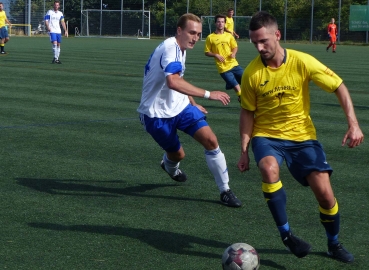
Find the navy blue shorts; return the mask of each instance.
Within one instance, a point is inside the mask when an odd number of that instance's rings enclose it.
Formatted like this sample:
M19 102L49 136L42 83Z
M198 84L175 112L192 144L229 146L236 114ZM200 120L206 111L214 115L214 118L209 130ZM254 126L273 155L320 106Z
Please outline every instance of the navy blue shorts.
M306 177L312 172L317 171L321 172L326 171L331 175L333 171L332 169L326 160L326 155L321 144L316 140L309 140L301 142L262 137L254 137L252 140L252 148L257 165L263 157L270 156L275 157L280 167L285 159L288 168L293 177L301 184L305 186L309 186Z
M243 73L243 69L239 66L235 66L230 70L226 72L222 73L220 73L220 75L224 80L226 83L226 90L233 89L236 85L240 85Z
M206 121L206 116L195 106L189 104L181 113L174 117L170 118L151 118L143 114L140 114L140 122L144 125L145 129L162 148L167 152L177 152L181 146L177 132L178 129L193 137L196 131L203 127L209 125Z
M5 27L0 28L0 39L4 39L9 37L8 34L7 27L3 26Z

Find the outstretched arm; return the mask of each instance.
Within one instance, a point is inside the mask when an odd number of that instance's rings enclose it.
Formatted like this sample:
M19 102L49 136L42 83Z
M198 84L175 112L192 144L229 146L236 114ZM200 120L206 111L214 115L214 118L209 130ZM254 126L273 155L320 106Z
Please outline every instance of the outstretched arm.
M355 114L353 103L348 90L346 86L342 83L337 89L335 93L346 116L348 125L348 129L342 141L342 147L346 144L351 148L358 146L364 141L364 136L359 126L359 124Z
M167 76L166 79L167 84L169 88L189 96L207 98L211 100L217 100L223 103L223 105L227 105L230 101L230 98L228 94L224 92L218 91L214 91L210 92L206 90L197 87L189 83L185 80L177 73L178 74L172 74Z

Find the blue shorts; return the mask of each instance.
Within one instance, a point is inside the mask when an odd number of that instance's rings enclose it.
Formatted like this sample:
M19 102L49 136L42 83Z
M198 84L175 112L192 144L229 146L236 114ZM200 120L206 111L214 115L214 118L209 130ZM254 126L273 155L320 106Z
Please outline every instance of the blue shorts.
M326 160L326 155L321 144L316 140L309 140L300 142L262 137L254 137L252 140L252 148L257 165L263 157L270 156L275 157L280 167L285 159L288 168L293 177L301 184L305 186L309 186L306 177L312 172L317 171L321 172L326 171L331 175L333 171L332 169Z
M9 37L8 34L7 27L3 26L5 27L0 28L0 39L4 39Z
M189 104L181 113L174 117L170 118L151 118L143 114L140 115L140 122L144 125L145 129L162 148L167 152L177 152L181 146L177 132L177 129L182 131L187 134L193 137L196 131L203 127L209 125L206 121L206 116L195 106Z
M52 43L56 41L57 43L61 43L61 34L54 33L50 33L50 40Z
M240 85L243 73L243 69L239 66L235 66L230 70L223 73L220 73L220 75L224 80L226 83L226 90L233 89L236 85Z

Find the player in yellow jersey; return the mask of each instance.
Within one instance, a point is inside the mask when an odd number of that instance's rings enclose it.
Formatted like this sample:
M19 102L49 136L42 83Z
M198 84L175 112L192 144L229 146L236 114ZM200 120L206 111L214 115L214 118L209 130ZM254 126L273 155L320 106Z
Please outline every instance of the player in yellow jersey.
M216 28L215 32L211 34L207 37L204 51L206 56L210 57L214 57L218 72L223 79L226 83L226 90L234 89L239 99L241 92L240 85L243 73L243 69L239 65L236 59L236 54L238 50L238 46L237 43L232 35L224 31L226 17L223 15L215 15L215 22Z
M328 246L328 255L335 259L348 263L353 262L354 256L346 250L338 240L340 221L339 207L330 183L330 177L332 170L326 159L326 155L321 144L317 141L315 128L310 117L309 80L313 82L329 93L335 93L347 118L348 128L342 140L342 146L347 145L351 148L358 146L363 142L364 136L359 126L354 110L353 104L347 88L336 74L312 56L301 52L282 48L279 42L281 36L276 19L271 15L265 12L258 12L252 17L249 27L250 37L259 54L246 68L241 82L241 107L240 120L241 154L238 164L239 171L249 170L249 148L252 147L254 157L262 177L262 190L268 206L279 231L284 244L296 257L303 257L307 255L311 248L310 244L293 235L289 225L286 210L286 194L280 178L280 167L284 160L292 176L303 186L310 186L319 204L320 220L326 231Z
M234 37L239 38L239 36L234 30L234 19L233 21L234 10L233 8L229 8L227 14L226 19L225 28L224 30L229 33L231 33Z
M4 50L5 42L6 44L9 40L9 37L8 32L6 27L6 23L8 23L9 27L11 27L11 23L10 22L7 18L6 13L4 10L4 7L2 2L0 2L0 54L6 54L6 52Z

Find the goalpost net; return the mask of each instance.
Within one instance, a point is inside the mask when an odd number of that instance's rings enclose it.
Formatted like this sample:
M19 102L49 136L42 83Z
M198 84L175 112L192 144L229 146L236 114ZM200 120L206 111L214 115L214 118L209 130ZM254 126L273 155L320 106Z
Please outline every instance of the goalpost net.
M78 37L106 37L127 38L150 39L150 11L144 10L107 10L91 9L81 10L82 15L81 18L81 30L76 29L79 33Z
M8 31L8 35L11 36L31 36L31 25L29 24L12 24L11 26L7 25L6 26Z
M233 16L234 24L234 30L240 37L241 38L249 38L248 30L250 21L252 17L253 16ZM207 36L215 31L215 24L214 17L216 16L201 16L202 22L202 30L201 39L202 41L206 40Z

